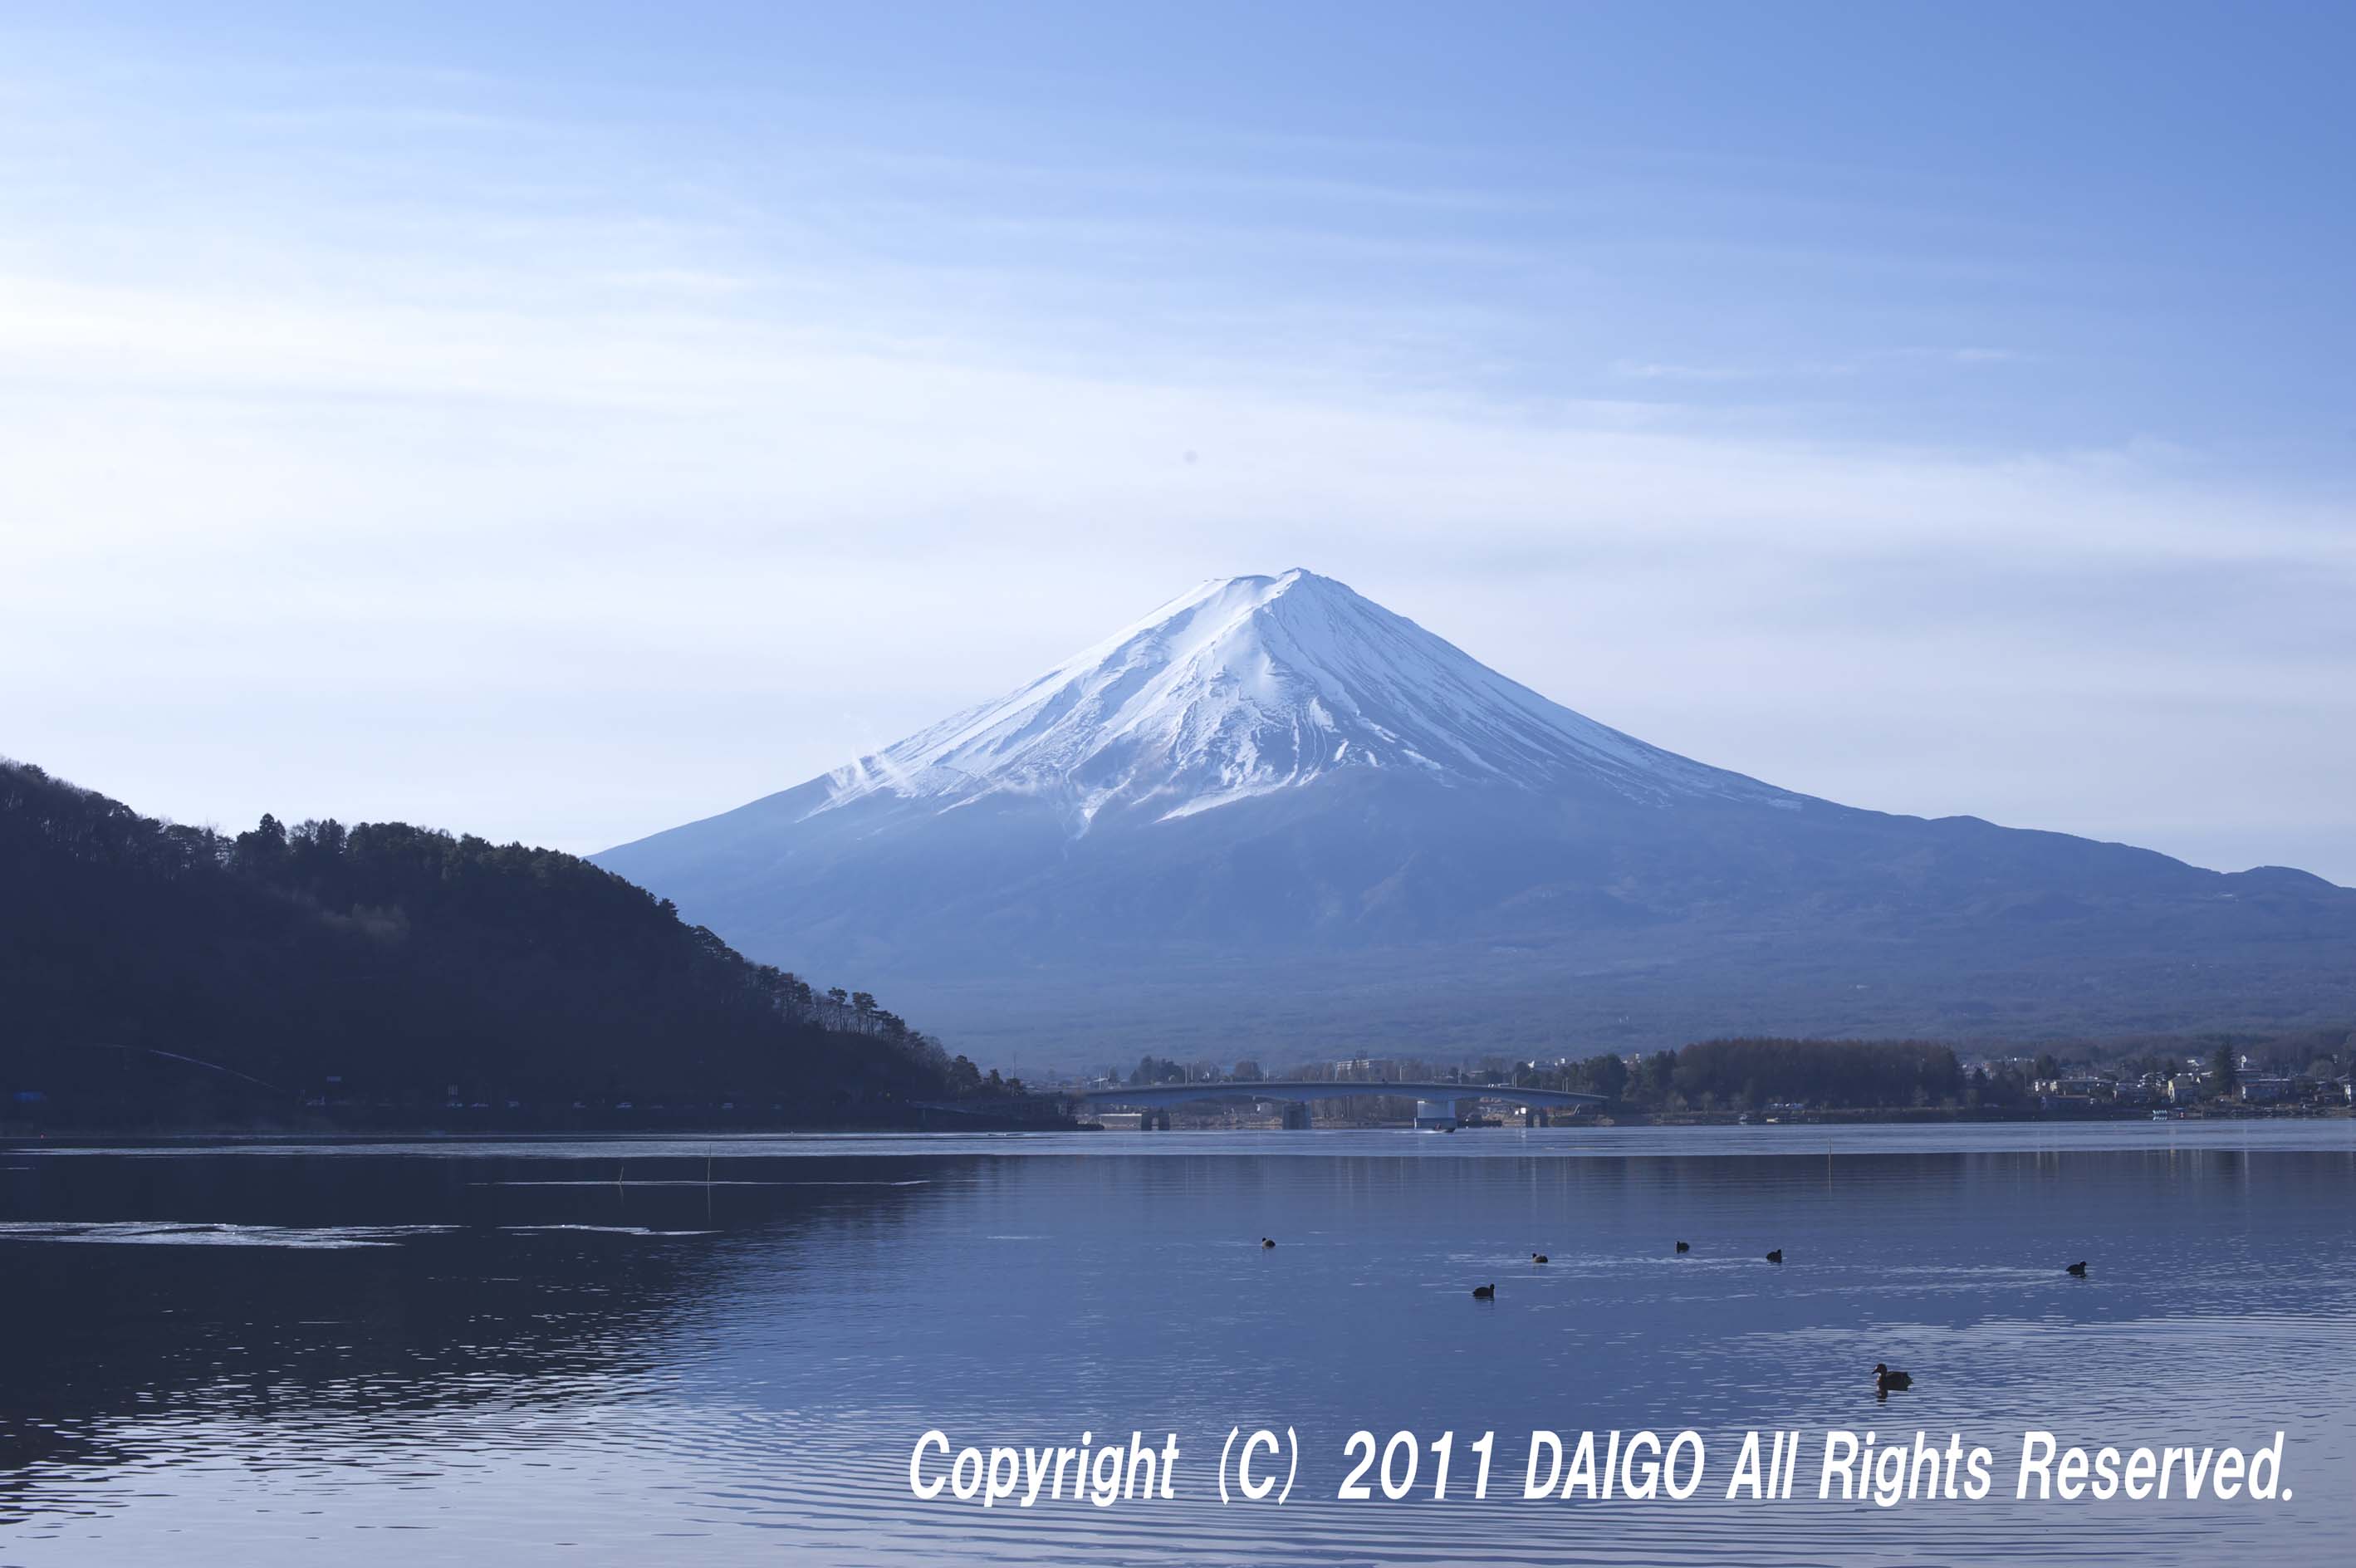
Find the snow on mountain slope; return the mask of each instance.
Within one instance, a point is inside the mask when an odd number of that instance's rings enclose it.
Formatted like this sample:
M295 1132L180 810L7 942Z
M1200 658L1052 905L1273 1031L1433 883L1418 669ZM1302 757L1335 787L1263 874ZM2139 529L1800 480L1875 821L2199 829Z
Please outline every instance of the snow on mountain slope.
M1343 769L1398 769L1443 784L1499 784L1542 791L1584 778L1637 802L1709 795L1797 808L1804 798L1662 751L1548 701L1334 580L1298 569L1278 575L1207 581L1006 697L953 717L838 772L811 816L885 792L947 811L997 793L1046 798L1083 832L1110 808L1163 822L1301 785Z

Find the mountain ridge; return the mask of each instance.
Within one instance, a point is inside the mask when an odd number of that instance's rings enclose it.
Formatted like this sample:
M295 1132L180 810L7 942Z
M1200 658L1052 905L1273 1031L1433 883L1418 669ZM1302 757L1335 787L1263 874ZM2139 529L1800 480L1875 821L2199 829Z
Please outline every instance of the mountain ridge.
M755 954L882 975L958 1037L1057 1050L1106 1032L1173 1049L1208 1035L1267 1029L1258 1007L1284 989L1320 994L1322 1015L1281 1026L1335 1039L1482 1036L1388 996L1399 976L1482 976L1494 1034L1528 1044L1617 1029L1644 1044L1714 1033L2151 1027L2155 993L2187 1025L2300 1022L2317 1009L2355 1011L2356 893L2289 868L2214 873L2148 850L1960 817L1928 819L1870 811L1797 793L1651 746L1541 696L1330 578L1298 571L1204 583L1039 677L830 775L592 858L665 895ZM1173 1015L1166 989L1179 978L1224 1024ZM1904 999L1876 1011L1853 1005L1868 991Z

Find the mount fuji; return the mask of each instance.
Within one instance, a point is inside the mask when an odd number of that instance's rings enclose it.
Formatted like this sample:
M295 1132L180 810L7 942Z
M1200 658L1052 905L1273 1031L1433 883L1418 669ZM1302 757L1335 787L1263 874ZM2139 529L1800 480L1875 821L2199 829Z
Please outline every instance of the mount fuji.
M594 856L760 959L891 988L896 1007L960 1041L1047 1066L1131 1060L1144 1048L1226 1058L1368 1048L1440 1053L1651 1047L1718 1032L1900 1033L2013 1037L2312 1022L2356 1012L2356 892L2286 868L2211 873L2146 850L1958 818L1926 820L1847 808L1676 756L1553 703L1330 578L1301 571L1207 582L1017 690L801 786Z

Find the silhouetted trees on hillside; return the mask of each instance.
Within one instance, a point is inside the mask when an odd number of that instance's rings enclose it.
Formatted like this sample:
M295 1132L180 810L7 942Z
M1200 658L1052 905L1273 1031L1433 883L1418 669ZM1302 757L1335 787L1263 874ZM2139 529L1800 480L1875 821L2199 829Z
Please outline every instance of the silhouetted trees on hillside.
M23 765L0 762L0 1114L37 1102L163 1123L311 1105L415 1112L516 1106L731 1107L799 1121L889 1119L900 1102L1016 1091L948 1054L866 993L819 992L795 974L745 960L707 929L684 925L670 904L576 856L396 823L262 822L233 836L155 820Z

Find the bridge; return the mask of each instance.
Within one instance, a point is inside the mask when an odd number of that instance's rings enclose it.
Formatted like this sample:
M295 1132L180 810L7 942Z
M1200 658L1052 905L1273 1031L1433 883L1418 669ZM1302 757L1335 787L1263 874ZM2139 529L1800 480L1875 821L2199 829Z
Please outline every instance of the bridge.
M1306 1128L1310 1123L1308 1106L1311 1101L1364 1098L1415 1100L1417 1126L1453 1127L1460 1122L1459 1105L1468 1100L1484 1100L1516 1104L1540 1111L1603 1103L1604 1096L1569 1091L1457 1082L1330 1081L1275 1081L1169 1083L1073 1090L1068 1097L1076 1106L1122 1107L1146 1112L1146 1126L1168 1127L1167 1107L1179 1104L1226 1100L1269 1101L1285 1104L1284 1126Z

